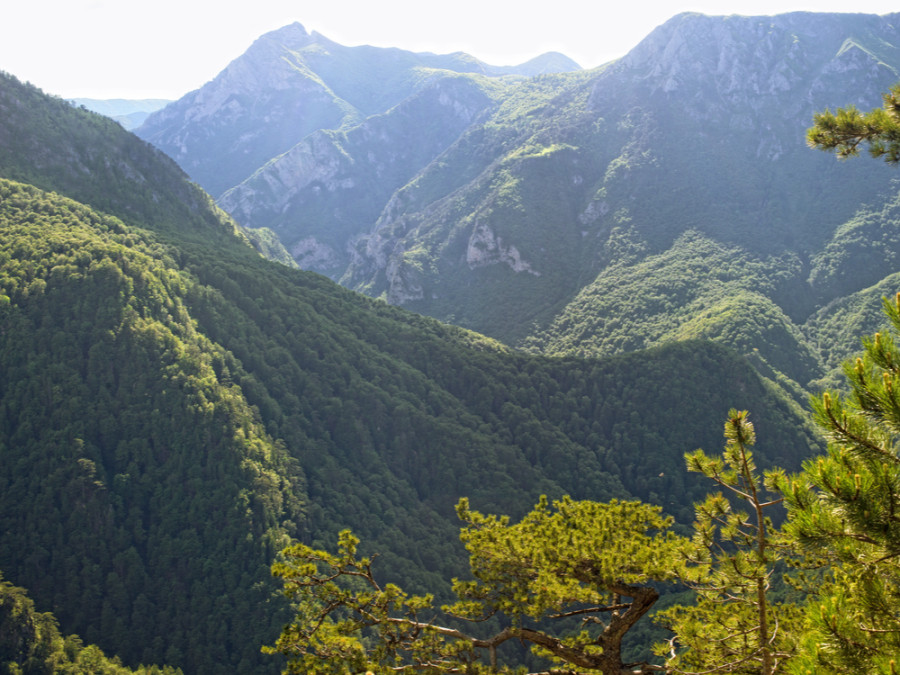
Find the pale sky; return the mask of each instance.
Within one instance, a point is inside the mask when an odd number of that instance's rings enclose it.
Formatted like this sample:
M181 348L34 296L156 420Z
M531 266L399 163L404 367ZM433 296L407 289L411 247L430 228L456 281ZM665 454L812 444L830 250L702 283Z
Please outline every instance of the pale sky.
M841 11L848 7L846 0L630 0L614 3L602 0L448 0L438 3L426 0L215 0L20 0L8 3L0 15L0 69L62 97L124 98L177 98L209 81L262 34L296 21L347 47L362 44L439 53L465 51L493 65L518 64L547 51L560 51L589 69L625 54L657 26L684 10L716 15L764 15L795 11ZM882 14L900 11L898 0L860 0L852 5L856 12Z

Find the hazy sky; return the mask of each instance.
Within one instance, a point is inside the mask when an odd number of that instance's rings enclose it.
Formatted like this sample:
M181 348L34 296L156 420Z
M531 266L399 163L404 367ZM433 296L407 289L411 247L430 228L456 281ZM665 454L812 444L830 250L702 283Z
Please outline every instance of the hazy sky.
M772 14L790 11L838 11L849 6L846 0L652 0L554 0L538 2L523 0L324 0L216 0L24 0L8 3L0 16L0 69L41 87L45 92L67 97L124 98L176 98L205 84L262 34L296 21L348 47L361 44L445 53L462 50L495 65L517 64L546 51L561 51L585 67L593 67L623 55L654 28L681 11L697 11L709 14ZM900 11L897 0L860 0L852 5L857 12L881 14Z

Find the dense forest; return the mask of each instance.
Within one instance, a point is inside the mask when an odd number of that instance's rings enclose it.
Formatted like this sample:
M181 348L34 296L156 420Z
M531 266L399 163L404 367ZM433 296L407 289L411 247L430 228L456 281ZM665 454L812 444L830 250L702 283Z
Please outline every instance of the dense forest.
M143 666L133 669L125 667L117 657L108 657L95 645L85 645L77 635L62 636L59 631L57 620L51 613L35 611L33 602L24 589L14 586L0 576L0 666L4 673L20 673L30 675L181 675L181 671L169 667Z
M882 302L890 326L865 339L863 352L845 362L845 391L827 391L812 400L815 422L829 441L827 452L807 459L799 472L759 468L755 460L756 431L748 411L729 410L724 426L725 448L721 454L698 450L685 454L687 469L706 478L714 490L697 503L690 538L682 535L660 507L636 501L549 500L545 497L519 520L473 510L465 497L457 505L472 578L454 579L456 602L436 608L433 596L412 594L377 579L375 557L359 555L360 540L347 529L338 534L336 550L296 544L285 549L271 568L295 603L293 618L269 652L289 656L287 672L326 675L337 670L386 674L408 669L439 673L520 674L523 655L501 660L499 652L511 642L530 646L538 667L526 666L531 675L570 674L631 675L721 673L772 675L895 673L898 648L897 488L900 469L894 445L900 426L900 295ZM886 125L860 119L832 134L840 149L848 138L871 140L872 154L900 162L898 87L889 99L892 120ZM653 646L654 659L625 651L625 640L664 597L669 602L651 617L669 632ZM684 592L662 595L674 584ZM653 638L643 632L645 647Z
M9 581L27 589L40 611L53 611L64 633L76 633L127 664L159 663L193 672L275 672L282 666L277 658L260 654L260 645L274 643L288 609L268 571L275 554L292 539L324 547L340 529L353 528L380 557L385 574L411 588L449 593L448 580L465 570L454 506L465 495L477 509L521 516L543 495L584 499L638 498L659 504L685 524L706 488L683 468L684 451L719 445L721 421L732 406L754 410L760 441L759 463L793 468L821 446L801 409L783 387L726 346L692 339L610 358L551 358L518 353L486 337L410 313L341 288L326 278L264 260L234 223L166 157L104 118L76 108L5 75L0 83L0 232L0 327L0 488L0 568Z

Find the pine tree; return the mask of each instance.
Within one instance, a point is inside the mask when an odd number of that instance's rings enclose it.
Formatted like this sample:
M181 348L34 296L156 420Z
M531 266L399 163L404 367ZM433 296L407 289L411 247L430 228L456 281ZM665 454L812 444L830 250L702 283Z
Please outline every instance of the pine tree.
M786 551L768 513L783 500L770 496L783 473L777 469L760 476L750 449L756 442L755 431L747 412L731 409L725 424L726 447L722 456L710 457L702 449L686 455L688 469L710 478L724 490L710 495L697 505L692 566L685 579L697 592L697 603L687 606L676 606L658 614L657 620L676 633L668 644L657 646L658 653L669 654L667 665L671 673L739 673L769 675L785 672L784 665L794 652L796 631L799 627L799 612L795 605L774 602L773 578ZM750 508L750 514L734 509L733 500Z
M895 673L900 649L900 513L900 458L895 445L900 429L900 352L893 338L900 332L900 294L892 301L883 301L893 335L883 331L865 340L862 355L843 364L851 393L826 392L814 402L815 418L829 440L827 455L805 462L802 472L784 487L790 517L785 529L805 550L829 567L816 599L810 602L807 614L811 629L802 646L803 656L792 669L797 673Z
M622 642L630 629L649 611L659 596L657 584L678 578L689 542L668 530L673 520L662 516L659 507L633 502L601 503L564 498L550 505L545 498L519 522L470 510L467 500L461 500L457 511L466 525L461 534L469 554L473 580L454 582L459 601L438 613L430 596L410 596L394 585L379 585L372 571L372 558L357 557L358 539L348 532L341 533L336 555L299 544L283 550L283 559L273 564L273 573L283 579L286 594L296 603L296 616L268 653L283 652L289 659L289 673L365 672L386 673L406 667L426 672L509 673L515 669L500 664L496 650L508 641L532 645L533 650L555 665L545 673L597 673L615 675L658 672L662 668L644 663L623 663ZM579 623L582 629L552 631L554 625L570 626Z

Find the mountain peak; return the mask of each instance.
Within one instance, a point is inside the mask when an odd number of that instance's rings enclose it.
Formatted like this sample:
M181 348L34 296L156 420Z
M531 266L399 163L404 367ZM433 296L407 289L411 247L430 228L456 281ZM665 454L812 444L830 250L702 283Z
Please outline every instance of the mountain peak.
M276 38L282 41L297 40L305 40L317 35L315 32L311 33L307 31L305 27L299 22L295 21L282 27L263 34L258 40L274 39Z
M564 54L559 52L551 51L539 55L515 67L517 73L529 76L552 73L561 73L582 70L582 67L576 62Z

